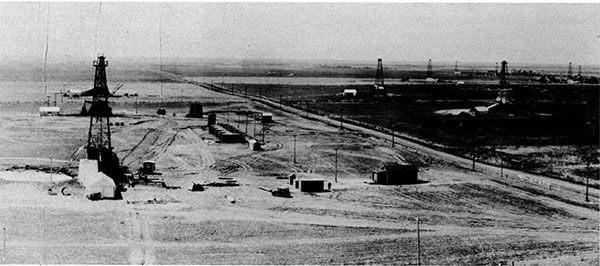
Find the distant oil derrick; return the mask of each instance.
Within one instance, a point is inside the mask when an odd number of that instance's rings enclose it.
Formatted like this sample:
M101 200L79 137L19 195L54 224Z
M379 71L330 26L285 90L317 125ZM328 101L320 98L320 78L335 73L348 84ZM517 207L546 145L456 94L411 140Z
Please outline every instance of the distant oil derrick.
M568 71L567 75L569 76L567 77L571 77L573 73L572 72L572 64L573 63L569 62Z
M506 61L502 61L501 65L502 65L499 75L500 75L500 85L503 87L508 85L508 79L507 74L508 76L507 69L507 63Z
M118 157L113 151L111 140L110 122L109 118L112 114L108 99L110 94L107 84L106 75L106 67L108 63L103 55L99 55L97 60L92 63L96 69L94 81L94 88L90 91L92 98L91 106L88 112L90 119L87 146L86 145L87 155L87 159L98 160L98 170L102 172L113 179L116 184L122 183L124 177L121 171Z
M375 94L386 94L385 88L384 85L384 76L383 69L382 60L383 59L379 58L376 72L375 87Z
M427 69L426 78L431 78L433 76L432 63L431 59L429 59Z

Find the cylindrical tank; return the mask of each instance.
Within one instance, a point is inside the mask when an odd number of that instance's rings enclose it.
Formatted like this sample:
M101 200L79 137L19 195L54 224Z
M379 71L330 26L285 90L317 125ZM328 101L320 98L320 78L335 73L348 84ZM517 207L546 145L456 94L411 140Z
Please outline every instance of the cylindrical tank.
M214 113L210 113L208 116L208 123L209 127L211 125L215 125L216 123L216 114Z

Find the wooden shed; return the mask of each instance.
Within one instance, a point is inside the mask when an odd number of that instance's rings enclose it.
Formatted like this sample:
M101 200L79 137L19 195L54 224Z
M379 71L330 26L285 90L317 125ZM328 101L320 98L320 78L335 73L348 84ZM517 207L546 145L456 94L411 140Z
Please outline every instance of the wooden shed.
M190 108L189 113L187 116L187 117L198 118L203 118L203 108L201 103L190 103Z
M382 164L378 169L373 171L371 179L374 183L379 184L393 185L418 183L418 167L408 164L400 164L396 162Z
M299 182L299 188L301 192L320 192L324 191L324 187L325 181L322 179L300 179Z

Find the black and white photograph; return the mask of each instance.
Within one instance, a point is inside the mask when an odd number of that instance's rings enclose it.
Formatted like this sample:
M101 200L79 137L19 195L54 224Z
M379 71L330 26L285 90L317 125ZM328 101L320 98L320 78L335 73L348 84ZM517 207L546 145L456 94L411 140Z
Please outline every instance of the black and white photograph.
M0 264L75 265L409 265L584 266L600 264L600 117L600 2L371 2L119 2L0 1Z

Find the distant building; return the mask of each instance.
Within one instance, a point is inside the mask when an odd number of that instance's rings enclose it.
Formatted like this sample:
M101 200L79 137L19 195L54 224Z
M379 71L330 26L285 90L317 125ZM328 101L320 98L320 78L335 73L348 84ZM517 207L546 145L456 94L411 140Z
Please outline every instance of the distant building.
M325 182L323 179L300 179L299 182L299 188L301 192L321 192L324 190L324 186Z
M416 183L418 180L418 167L412 165L404 164L400 164L396 162L382 164L378 169L373 171L371 179L374 183L379 184L392 185L407 184Z
M48 106L40 106L39 109L40 116L58 116L60 112L60 107L55 107L57 106L52 107Z
M357 94L357 90L355 89L344 89L343 96L349 97L347 96L355 97Z
M187 117L198 118L203 118L203 108L201 103L190 103L190 108L189 113L187 116Z
M478 106L471 108L469 112L474 116L479 115L484 115L488 113L489 111L488 107L484 106Z
M272 113L262 113L262 123L273 123L273 117Z

